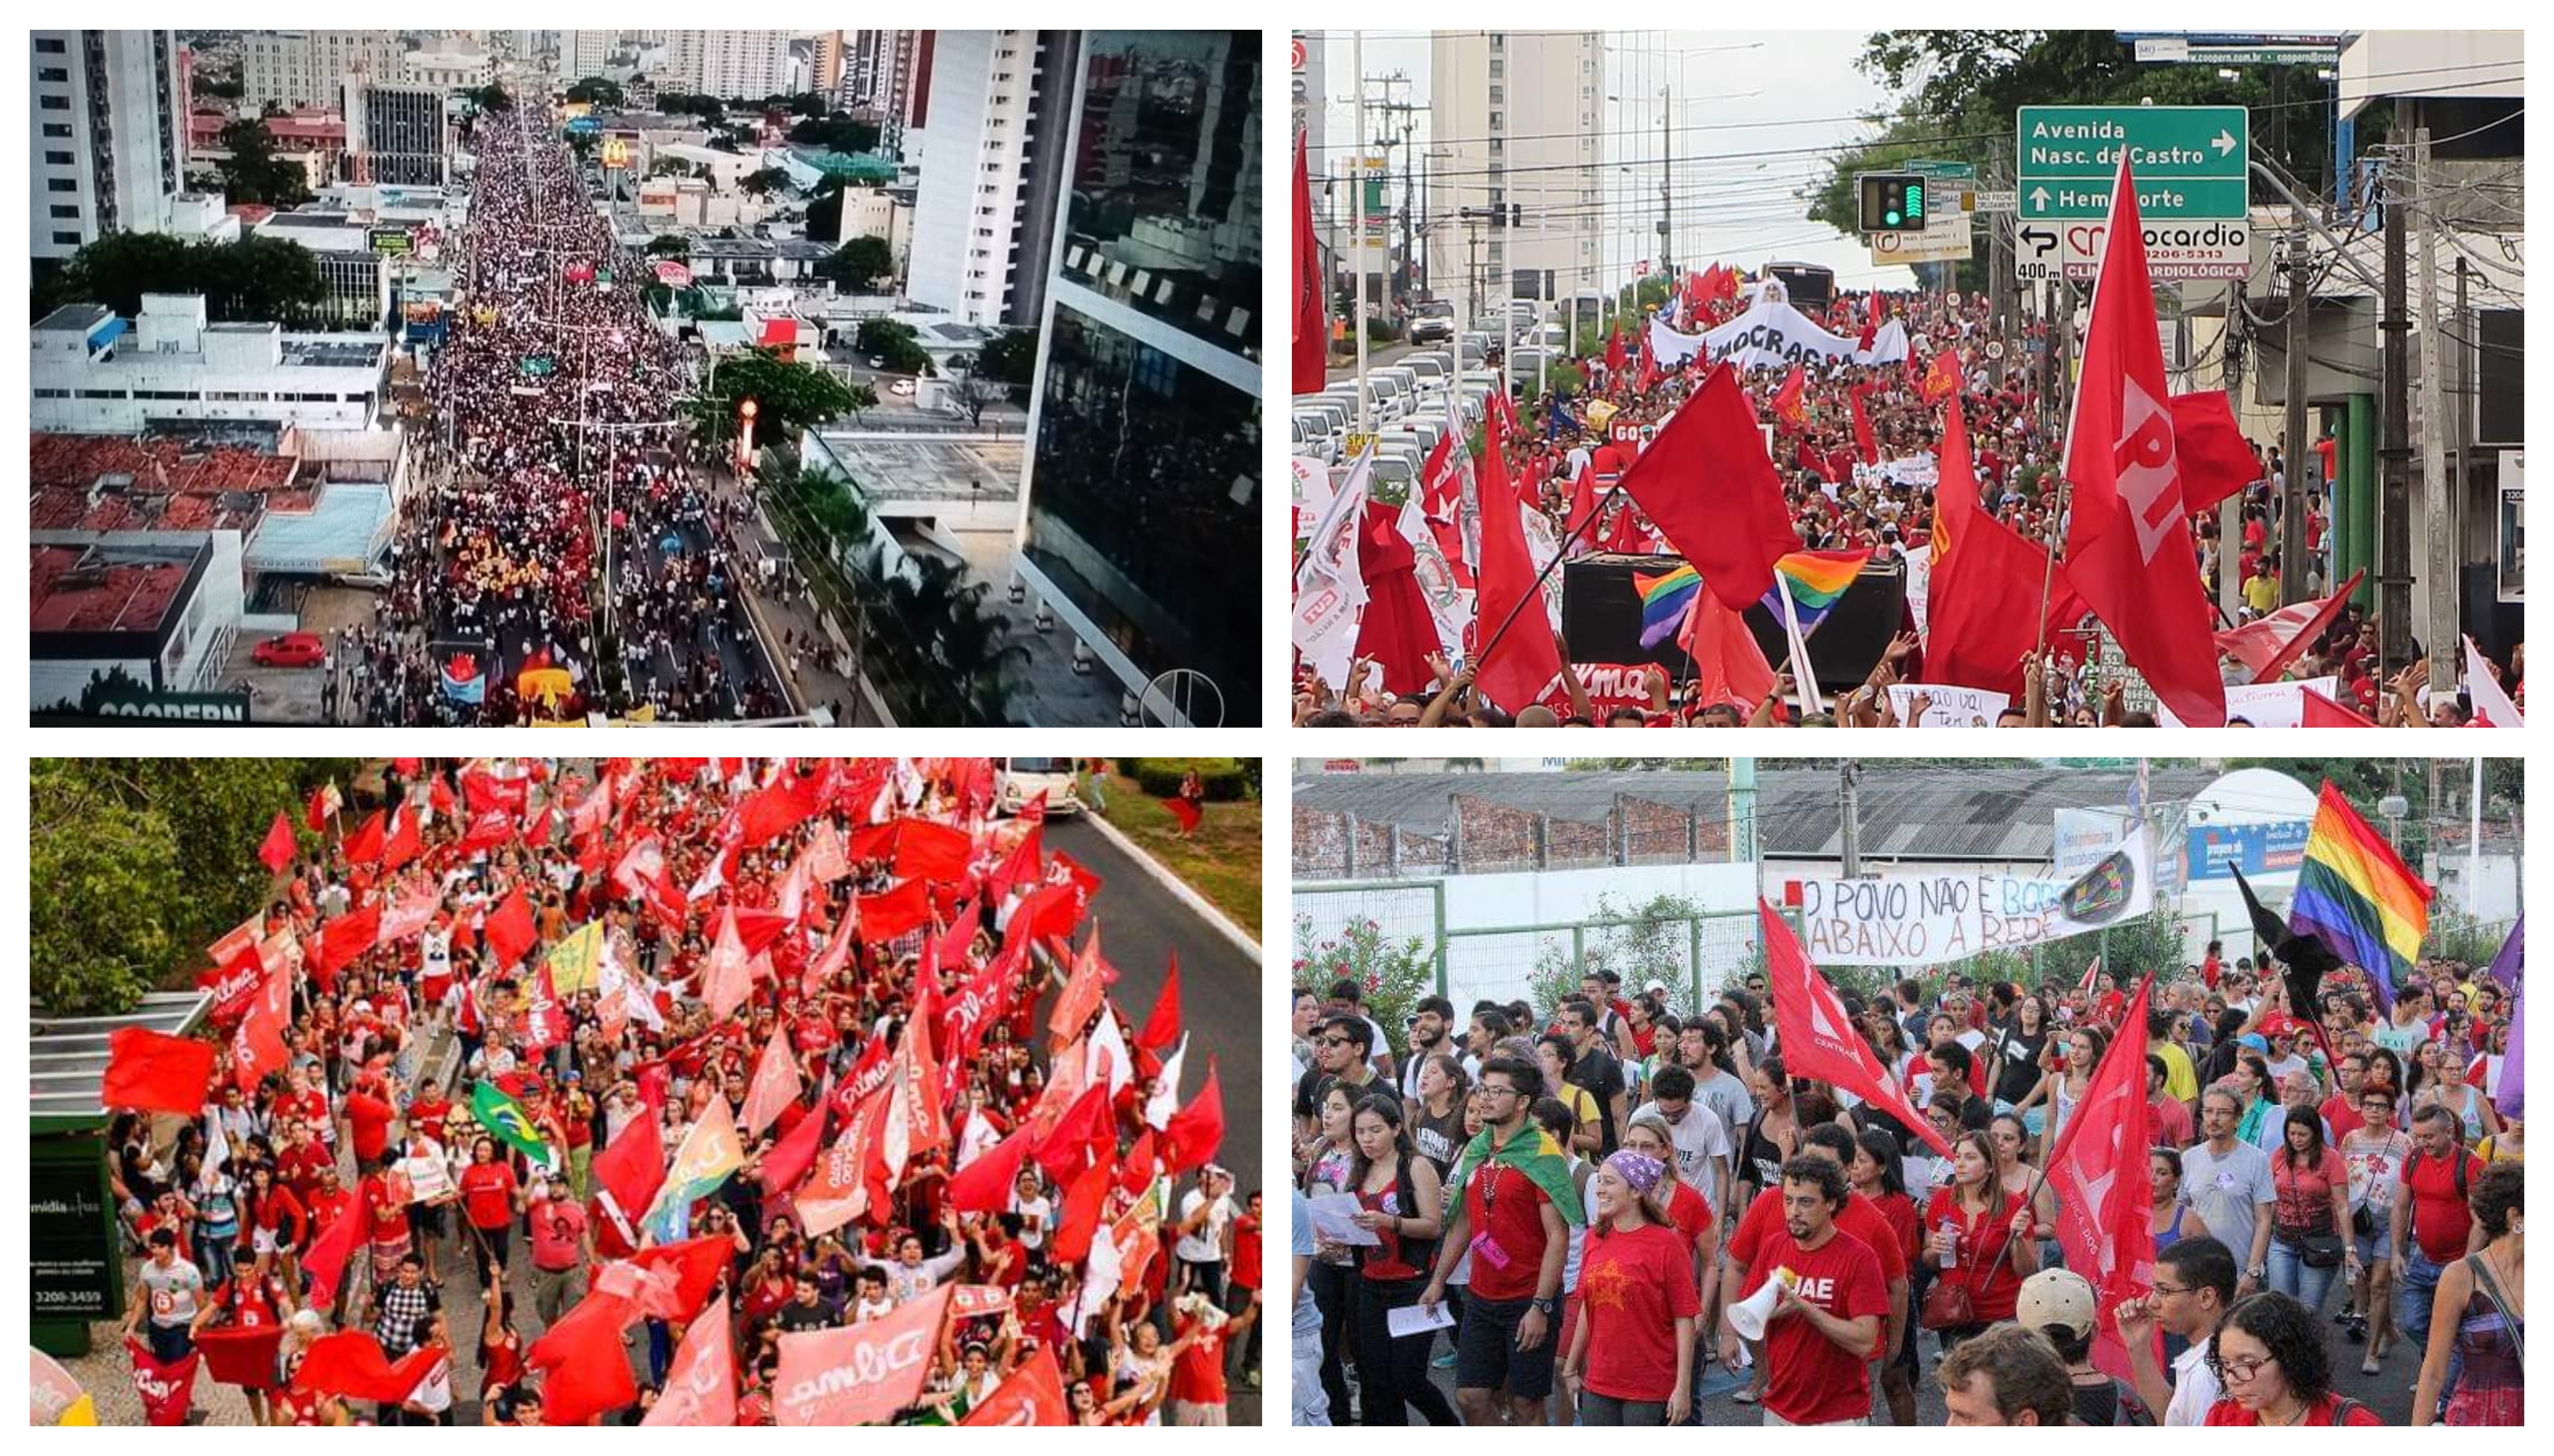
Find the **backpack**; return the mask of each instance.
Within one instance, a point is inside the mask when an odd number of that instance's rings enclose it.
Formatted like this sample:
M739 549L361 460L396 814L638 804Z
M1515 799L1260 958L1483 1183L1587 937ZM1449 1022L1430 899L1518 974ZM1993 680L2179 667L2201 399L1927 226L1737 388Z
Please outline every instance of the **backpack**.
M1401 1262L1425 1272L1433 1267L1440 1240L1397 1235ZM1405 1156L1397 1159L1393 1197L1398 1216L1415 1217L1417 1201L1412 1183L1410 1159ZM1357 1266L1361 1270L1374 1246L1353 1246Z

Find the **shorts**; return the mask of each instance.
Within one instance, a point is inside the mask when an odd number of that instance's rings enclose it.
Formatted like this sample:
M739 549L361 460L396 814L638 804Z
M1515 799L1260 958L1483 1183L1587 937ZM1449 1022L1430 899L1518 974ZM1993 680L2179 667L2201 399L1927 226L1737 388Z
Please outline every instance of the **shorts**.
M1467 1296L1456 1352L1456 1386L1458 1390L1491 1390L1521 1400L1542 1401L1550 1397L1553 1387L1555 1349L1559 1338L1558 1321L1552 1319L1545 1338L1532 1350L1517 1349L1517 1333L1524 1315L1534 1307L1531 1295L1501 1300Z
M1222 1426L1228 1424L1226 1406L1220 1403L1194 1402L1174 1400L1170 1402L1171 1424L1179 1426Z

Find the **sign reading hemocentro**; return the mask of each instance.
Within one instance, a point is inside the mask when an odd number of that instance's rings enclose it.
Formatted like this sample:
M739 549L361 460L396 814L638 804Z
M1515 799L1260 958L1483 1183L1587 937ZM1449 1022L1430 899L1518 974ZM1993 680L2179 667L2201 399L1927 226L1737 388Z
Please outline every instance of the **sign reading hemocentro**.
M2110 190L2124 149L2140 191L2140 204L2148 218L2243 218L2249 147L2248 110L2239 106L2058 106L2018 108L2016 191L2024 218L2099 218L2107 214Z

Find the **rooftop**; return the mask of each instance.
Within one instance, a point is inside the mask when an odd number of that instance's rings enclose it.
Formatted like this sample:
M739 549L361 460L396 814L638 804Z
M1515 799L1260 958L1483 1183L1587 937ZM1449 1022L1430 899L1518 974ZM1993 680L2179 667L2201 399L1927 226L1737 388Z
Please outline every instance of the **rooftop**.
M690 240L690 250L693 258L755 259L787 259L814 262L828 258L835 250L833 245L800 238L787 239L730 238L701 237Z
M191 553L181 556L169 552L144 553L92 545L36 544L32 549L32 631L128 631L156 633L191 569Z
M207 445L190 439L36 433L31 440L31 523L34 530L138 530L192 531L251 528L265 510L310 510L316 486L299 482L301 461L266 450Z
M30 1032L31 1112L37 1117L105 1118L107 1114L99 1104L100 1081L108 1061L108 1038L117 1028L138 1027L165 1035L181 1035L195 1025L206 1010L210 997L201 990L148 993L134 1012L119 1017L75 1018L57 1016L38 1006L31 1011Z
M60 305L35 324L36 330L79 333L84 335L115 316L105 305L91 303L73 303Z

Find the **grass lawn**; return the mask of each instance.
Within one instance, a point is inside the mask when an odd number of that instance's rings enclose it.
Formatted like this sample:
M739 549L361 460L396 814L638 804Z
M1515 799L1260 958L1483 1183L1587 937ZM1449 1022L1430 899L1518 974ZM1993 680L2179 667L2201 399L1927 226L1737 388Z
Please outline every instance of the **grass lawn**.
M1262 889L1261 801L1208 802L1195 839L1174 839L1178 823L1131 778L1112 773L1106 779L1107 820L1116 828L1257 940L1260 936Z

